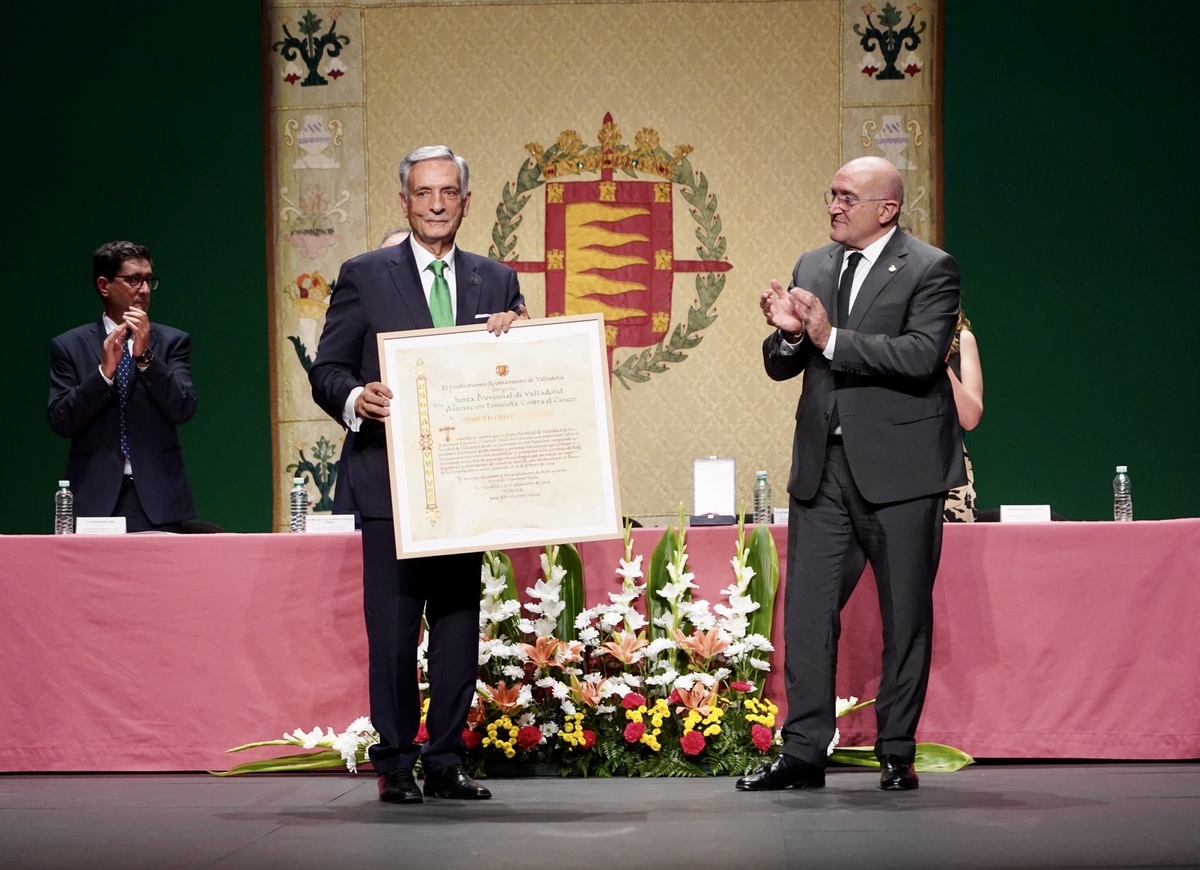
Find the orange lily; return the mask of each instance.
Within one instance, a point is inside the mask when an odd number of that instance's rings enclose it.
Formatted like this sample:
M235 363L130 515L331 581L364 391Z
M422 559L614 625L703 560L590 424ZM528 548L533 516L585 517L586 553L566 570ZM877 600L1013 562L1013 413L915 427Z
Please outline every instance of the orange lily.
M557 659L557 654L562 641L549 637L539 637L534 644L518 644L517 646L536 667L547 667L558 664Z
M564 666L571 663L583 661L584 645L578 641L569 641L571 642L560 641L559 662L560 666Z
M508 713L517 707L520 694L520 684L508 689L504 680L500 680L496 687L485 686L484 692L492 703L504 713Z
M608 680L602 680L598 683L586 682L579 681L578 678L572 675L571 682L571 687L573 691L582 703L589 707L594 708L599 704L602 699L602 694L601 690L604 684Z
M684 636L678 629L674 630L674 638L681 649L685 650L693 659L709 660L729 646L728 642L720 639L718 630L714 628L707 632L695 631L691 637Z
M711 690L698 681L690 690L675 689L680 706L676 708L676 714L682 713L684 709L693 709L706 717L710 715L717 700L717 694L715 690Z
M624 664L632 663L637 652L644 647L649 645L648 641L631 633L619 632L614 634L615 640L606 642L600 646L599 652L613 657Z

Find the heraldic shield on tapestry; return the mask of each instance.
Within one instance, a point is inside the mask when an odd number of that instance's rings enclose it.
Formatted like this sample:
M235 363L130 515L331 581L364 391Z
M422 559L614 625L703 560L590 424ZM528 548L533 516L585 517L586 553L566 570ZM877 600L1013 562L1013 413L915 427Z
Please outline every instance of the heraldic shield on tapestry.
M623 135L610 113L605 115L594 145L586 145L574 130L563 131L548 149L535 142L525 146L532 156L522 166L515 181L505 185L488 254L522 272L544 273L547 317L599 313L604 315L609 371L627 389L667 370L701 342L703 330L715 321L713 307L725 284L725 245L716 196L709 192L706 176L694 171L688 158L693 147L679 144L670 153L661 146L656 130L642 127L631 146L622 142ZM522 212L539 187L543 189L545 214L544 260L522 259L517 251ZM677 192L687 202L694 220L698 259L679 259L674 250L674 198ZM694 273L694 301L684 321L672 325L672 303L677 273Z

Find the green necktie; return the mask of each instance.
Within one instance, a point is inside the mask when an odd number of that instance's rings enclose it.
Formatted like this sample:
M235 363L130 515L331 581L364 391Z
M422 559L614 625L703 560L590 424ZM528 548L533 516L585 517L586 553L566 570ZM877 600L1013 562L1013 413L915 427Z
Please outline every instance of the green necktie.
M430 310L435 327L448 327L454 325L454 320L449 287L443 273L447 263L440 260L433 260L427 268L433 271L435 276L430 297Z

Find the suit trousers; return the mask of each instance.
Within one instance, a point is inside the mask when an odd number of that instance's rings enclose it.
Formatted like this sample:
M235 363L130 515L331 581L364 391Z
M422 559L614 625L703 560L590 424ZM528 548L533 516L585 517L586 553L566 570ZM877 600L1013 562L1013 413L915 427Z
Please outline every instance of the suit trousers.
M145 513L136 490L134 478L129 475L123 475L122 483L115 507L112 512L112 517L123 516L126 520L126 531L131 533L135 532L154 531L177 533L182 531L182 523L178 522L159 524L152 522Z
M883 630L882 668L875 707L878 727L876 755L891 754L912 760L915 753L915 733L925 697L930 667L933 623L932 588L940 558L944 493L888 504L866 502L855 484L842 445L829 443L819 490L810 501L790 500L785 608L785 683L789 712L783 729L784 753L823 767L835 732L835 683L841 612L869 560L875 573Z
M381 741L368 750L374 769L380 774L403 768L411 769L420 757L426 772L462 762L463 744L462 733L475 693L478 660L481 554L473 553L397 560L392 519L364 519L362 523L364 610L368 647L370 714ZM414 744L421 718L417 655L424 615L429 631L428 665L429 705L426 722L429 739L422 745Z

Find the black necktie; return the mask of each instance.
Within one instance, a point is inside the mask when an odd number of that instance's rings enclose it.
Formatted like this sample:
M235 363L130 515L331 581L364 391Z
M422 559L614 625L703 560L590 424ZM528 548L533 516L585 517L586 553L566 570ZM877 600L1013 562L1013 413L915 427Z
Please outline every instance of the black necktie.
M840 278L837 300L837 328L845 328L848 320L852 287L855 273L858 264L863 257L862 253L855 251L850 254L845 268Z
M839 283L837 301L837 328L845 328L849 315L851 294L854 276L858 264L863 257L862 253L856 251L850 253L846 266L842 273ZM837 406L835 393L835 402L830 417L830 433L836 432L840 425L840 417Z

